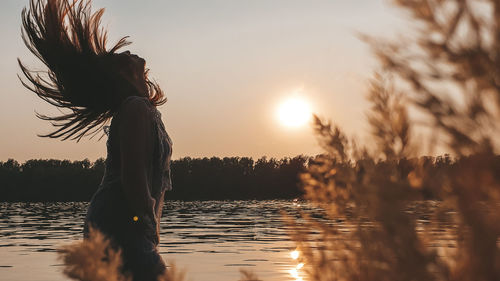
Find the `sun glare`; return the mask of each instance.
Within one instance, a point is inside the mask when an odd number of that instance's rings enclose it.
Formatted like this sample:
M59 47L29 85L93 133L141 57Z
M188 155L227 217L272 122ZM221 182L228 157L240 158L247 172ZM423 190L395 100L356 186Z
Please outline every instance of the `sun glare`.
M293 259L295 260L298 259L299 255L299 251L295 250L291 252L290 255L292 258Z
M310 107L308 102L301 98L297 97L293 97L287 99L282 103L280 105L277 112L279 121L283 126L294 128L300 127L304 125L310 121L312 115Z

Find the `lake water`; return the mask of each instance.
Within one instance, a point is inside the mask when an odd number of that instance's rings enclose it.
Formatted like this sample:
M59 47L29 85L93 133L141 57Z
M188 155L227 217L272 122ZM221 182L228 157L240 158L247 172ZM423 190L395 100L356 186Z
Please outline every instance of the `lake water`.
M166 201L161 226L160 252L165 261L175 261L176 265L187 272L187 279L195 281L235 281L240 279L239 269L248 269L258 274L261 279L270 281L279 280L297 280L289 273L296 265L290 254L295 245L288 239L285 228L281 220L281 212L297 213L298 202L279 200L270 201L219 201L187 202ZM57 260L56 249L60 246L82 238L82 227L88 203L72 202L70 203L0 203L0 280L34 280L48 280L52 281L67 280L62 274L61 262Z
M252 270L260 279L268 281L291 281L306 280L303 270L297 270L299 264L291 257L296 245L287 237L287 228L282 221L282 211L297 217L299 208L312 209L303 202L280 200L268 201L216 201L190 202L166 201L161 224L161 233L160 252L164 260L173 262L187 273L187 280L196 281L235 281L240 279L239 269ZM82 227L88 203L75 202L71 203L0 203L0 280L18 280L49 281L67 280L62 274L62 266L56 255L56 249L63 245L82 239ZM454 248L453 225L448 224L432 229L432 246L439 249ZM428 201L417 205L409 211L417 215L417 230L429 225L428 209L435 206L435 202ZM348 233L351 227L341 220L330 222L336 224L341 232Z

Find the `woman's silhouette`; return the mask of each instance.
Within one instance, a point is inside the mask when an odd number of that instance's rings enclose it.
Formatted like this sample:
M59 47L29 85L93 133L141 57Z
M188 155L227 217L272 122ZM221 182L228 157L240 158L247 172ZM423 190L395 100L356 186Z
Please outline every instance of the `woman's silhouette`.
M171 188L170 171L171 141L166 132L159 113L156 108L166 101L160 87L148 79L144 59L125 51L117 54L117 50L129 44L124 37L111 48L106 50L106 32L99 26L103 8L92 14L90 0L31 0L29 7L22 12L23 39L28 49L48 67L46 72L28 70L20 61L19 65L26 79L21 80L23 85L54 106L65 109L67 113L57 116L36 115L41 119L50 121L57 129L43 137L79 140L85 136L94 136L103 130L108 134L106 168L102 181L90 204L84 226L84 236L88 237L89 227L94 227L109 237L116 246L122 249L125 271L131 271L135 280L153 280L165 270L165 265L157 250L159 239L159 223L162 211L164 193ZM104 126L111 119L110 126Z

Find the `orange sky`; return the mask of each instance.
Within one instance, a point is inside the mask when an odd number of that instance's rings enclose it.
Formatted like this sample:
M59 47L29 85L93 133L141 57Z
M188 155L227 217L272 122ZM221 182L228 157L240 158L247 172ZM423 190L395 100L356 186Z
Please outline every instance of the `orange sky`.
M166 92L168 103L160 108L166 127L174 142L174 159L181 157L225 156L280 157L302 154L312 155L321 152L309 127L287 128L277 123L276 112L280 103L299 89L311 105L313 111L340 124L348 132L362 137L365 130L365 111L367 106L364 100L366 80L376 65L366 45L357 38L357 31L377 36L394 37L404 22L396 11L381 0L327 0L323 1L265 0L239 1L235 0L163 1L158 0L128 1L94 0L94 7L107 7L103 22L108 28L111 40L128 34L134 43L128 48L146 59L151 77L155 78ZM16 76L19 71L16 60L17 56L30 65L39 66L23 45L20 36L20 13L27 0L3 0L0 4L0 18L2 45L0 72L0 130L2 137L0 148L0 161L12 158L21 161L32 158L93 159L105 156L105 137L101 141L85 139L79 142L39 138L35 134L48 132L51 128L49 124L36 118L33 111L49 114L58 112L21 86Z

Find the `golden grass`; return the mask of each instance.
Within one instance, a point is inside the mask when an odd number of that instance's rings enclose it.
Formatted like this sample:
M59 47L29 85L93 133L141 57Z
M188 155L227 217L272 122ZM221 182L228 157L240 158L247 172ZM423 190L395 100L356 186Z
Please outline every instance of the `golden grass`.
M382 43L372 38L368 38L381 62L384 75L376 74L371 84L369 99L372 105L368 118L376 145L375 149L358 148L339 128L316 117L316 131L327 154L318 157L302 177L307 199L324 209L327 220L317 219L305 213L302 221L288 220L295 227L291 235L297 243L307 267L309 280L500 280L500 169L499 165L500 83L500 1L472 1L462 0L422 1L394 0L420 28L417 37L392 43ZM443 144L454 154L456 161L436 174L431 174L424 158L412 159L425 143L436 144L435 140L444 140ZM414 213L408 211L414 203L425 198L422 191L424 187L440 200L431 210L428 225L422 225ZM423 140L413 136L415 122L407 114L410 105L424 114L432 135ZM431 231L448 229L452 234L447 242L450 246L438 246ZM349 233L342 233L337 224L328 223L339 219L353 228Z
M131 275L122 271L122 262L121 251L111 247L110 241L99 231L91 228L88 239L75 242L69 245L61 247L58 251L59 257L65 265L63 272L70 279L82 281L132 281ZM174 263L170 263L166 272L162 275L158 277L158 281L185 281L185 273L177 268Z
M110 241L100 232L94 229L90 229L89 239L75 242L72 244L59 248L59 257L65 265L63 273L71 279L85 281L131 281L130 277L121 273L122 260L120 250L116 251L111 248Z

